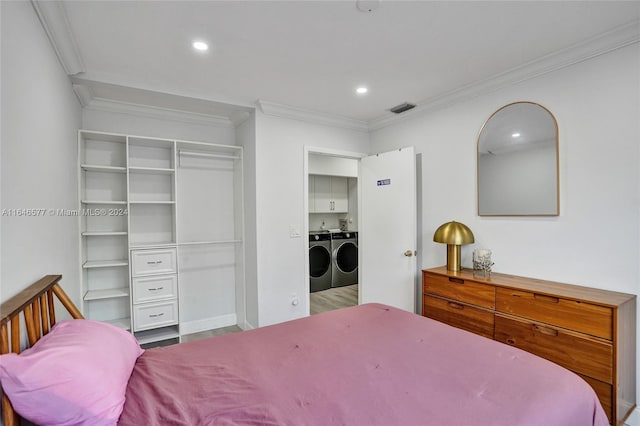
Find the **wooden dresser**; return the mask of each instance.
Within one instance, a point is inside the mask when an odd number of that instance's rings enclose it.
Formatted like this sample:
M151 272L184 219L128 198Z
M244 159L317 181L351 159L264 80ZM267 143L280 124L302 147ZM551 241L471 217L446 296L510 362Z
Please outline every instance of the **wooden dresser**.
M492 273L490 279L474 278L471 270L452 272L443 267L423 270L423 315L465 330L514 346L552 361L578 374L594 388L612 425L620 425L636 406L636 295L496 273Z

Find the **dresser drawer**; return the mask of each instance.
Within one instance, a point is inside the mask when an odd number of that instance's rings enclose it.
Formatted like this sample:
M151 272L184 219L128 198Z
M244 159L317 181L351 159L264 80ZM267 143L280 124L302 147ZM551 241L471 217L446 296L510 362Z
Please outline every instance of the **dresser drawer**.
M580 373L607 383L612 383L613 377L613 349L610 343L584 335L517 318L503 316L496 313L495 322L495 340L514 346L549 360L575 372Z
M584 380L594 389L603 408L611 424L613 412L613 389L612 385L600 381L580 374L578 375Z
M491 285L463 279L456 277L449 277L425 272L423 275L423 291L441 296L458 301L491 309L495 308L495 287Z
M611 308L582 302L513 289L503 288L496 288L496 311L508 313L561 327L586 333L595 336L611 340L613 336L613 313Z
M169 248L167 249L139 250L133 250L131 255L132 259L132 274L134 277L147 275L177 273L176 248Z
M489 338L493 338L494 328L494 314L490 312L470 306L436 297L425 295L423 299L423 315L436 320Z
M172 299L177 297L177 276L175 275L164 275L135 278L133 280L132 290L133 296L133 303L135 304L168 299Z
M140 331L170 325L177 324L178 320L178 304L176 299L171 301L136 305L133 307L134 327L134 331Z

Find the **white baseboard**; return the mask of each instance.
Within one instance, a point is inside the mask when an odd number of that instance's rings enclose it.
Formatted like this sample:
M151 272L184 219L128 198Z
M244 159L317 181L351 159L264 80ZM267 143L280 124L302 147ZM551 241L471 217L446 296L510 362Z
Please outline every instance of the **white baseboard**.
M180 334L182 335L191 334L223 327L231 326L237 324L237 319L236 314L229 314L213 317L212 317L194 321L180 322Z
M637 407L630 415L627 419L624 424L626 426L640 426L640 407Z
M238 323L238 327L245 331L247 330L251 330L257 327L254 326L250 323L246 321L245 321L241 323Z

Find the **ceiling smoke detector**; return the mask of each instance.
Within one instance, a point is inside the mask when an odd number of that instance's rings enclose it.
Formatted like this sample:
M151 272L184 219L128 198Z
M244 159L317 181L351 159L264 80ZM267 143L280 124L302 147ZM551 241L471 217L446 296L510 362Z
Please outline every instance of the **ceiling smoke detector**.
M406 102L399 105L395 106L390 109L390 111L394 113L399 114L408 110L412 109L417 105L409 103Z
M359 11L364 12L371 12L377 9L380 5L381 0L357 0L356 2L356 6Z

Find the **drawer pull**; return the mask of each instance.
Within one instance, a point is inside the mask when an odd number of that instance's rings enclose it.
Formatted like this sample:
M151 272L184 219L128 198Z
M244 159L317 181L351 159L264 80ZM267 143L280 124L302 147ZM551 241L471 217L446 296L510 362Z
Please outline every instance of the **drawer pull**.
M164 287L159 287L155 288L149 288L148 291L158 291L163 290Z
M459 304L454 302L448 302L448 305L452 308L462 310L464 309L464 305Z
M551 303L559 303L559 298L557 297L543 295L534 293L534 299Z
M464 284L464 280L459 278L452 277L448 277L449 281L458 284Z
M532 325L533 330L539 332L539 333L551 336L556 336L558 335L558 331L554 329L540 326L535 324Z
M157 260L159 261L148 261L146 262L149 266L150 265L162 264L162 260Z
M155 318L160 317L164 315L164 313L160 313L156 314L151 314L150 313L149 318Z
M507 338L509 339L506 339L506 343L513 346L514 344L515 346L515 339L511 338Z

